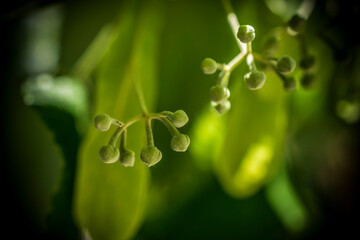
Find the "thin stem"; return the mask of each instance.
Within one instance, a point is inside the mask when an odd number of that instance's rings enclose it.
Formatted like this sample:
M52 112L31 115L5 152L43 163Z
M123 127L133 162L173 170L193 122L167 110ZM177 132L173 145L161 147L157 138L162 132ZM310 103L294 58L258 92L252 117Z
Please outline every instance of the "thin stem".
M280 79L284 82L288 80L287 77L280 73L274 65L271 65L271 66Z
M71 71L71 75L79 78L79 80L84 82L88 81L90 75L93 70L105 54L111 45L110 42L113 36L114 31L114 27L110 24L102 28L90 45L88 46L86 50L76 62L73 67Z
M119 126L110 139L108 144L111 145L115 146L117 141L119 137L122 133L124 131L130 126L135 123L144 118L144 116L142 115L138 115L130 120L126 123L123 123L122 126Z
M239 22L235 13L232 7L230 0L222 0L222 3L225 9L227 15L227 19L233 33L234 38L235 38L241 52L247 51L246 50L246 44L242 43L237 37L237 32L240 26Z
M246 59L247 63L248 66L250 71L254 71L257 70L255 63L253 54L248 54Z
M147 146L154 146L153 134L152 131L151 124L151 120L150 118L146 118L145 121L145 125L147 140Z
M237 55L225 66L224 70L226 71L230 71L230 72L234 70L241 62L245 57L247 55L247 51L243 51L241 52Z
M132 78L135 89L139 102L141 110L144 116L148 114L148 112L144 99L144 97L141 90L137 80L133 75Z
M125 149L126 151L126 147L127 133L127 129L124 129L122 135L121 133L120 142L120 152L124 152Z
M247 50L250 55L252 52L252 45L250 41L248 44L247 42Z
M276 61L277 63L278 59L277 57L268 56L264 56L257 53L253 53L252 55L253 55L255 59L262 62L266 64L271 64L271 61Z
M144 118L144 115L141 114L141 115L136 116L131 119L127 122L123 124L123 127L126 128L140 120Z
M230 77L231 72L230 71L226 71L221 79L220 78L219 84L226 87L228 86L228 82Z
M180 134L180 132L178 130L172 123L169 119L160 117L156 117L155 119L160 120L168 129L172 136L174 136L178 134Z
M114 133L113 134L109 141L108 145L110 145L115 146L118 139L121 134L124 130L124 128L122 127L118 127Z

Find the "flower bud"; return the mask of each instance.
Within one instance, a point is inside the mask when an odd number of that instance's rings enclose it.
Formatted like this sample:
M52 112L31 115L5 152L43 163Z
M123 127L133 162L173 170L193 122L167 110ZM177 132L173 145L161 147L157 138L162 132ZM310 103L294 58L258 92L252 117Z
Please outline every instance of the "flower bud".
M255 70L248 73L244 76L244 80L246 84L250 90L254 90L262 88L264 84L266 79L266 75L262 72L257 70Z
M133 151L129 150L125 149L127 150L122 151L120 155L120 160L121 164L125 166L126 167L133 167L135 162L135 153Z
M305 56L302 60L301 58L300 64L299 64L302 69L308 70L314 67L315 65L316 60L314 56L310 55Z
M226 101L230 96L230 92L229 89L223 86L219 85L214 85L210 90L210 98L213 102L217 103Z
M120 153L119 150L112 145L108 145L101 147L101 149L99 150L99 154L102 160L106 163L113 163L117 161L119 157Z
M304 27L306 20L298 15L297 14L295 15L289 20L288 25L292 30L296 32L300 32Z
M238 39L243 43L247 43L253 41L255 37L255 30L252 26L248 25L241 25L238 30L237 35Z
M187 123L189 119L186 113L182 110L178 110L174 112L170 118L171 122L173 123L175 127L179 128L183 126Z
M315 76L312 74L305 74L301 79L300 81L303 88L307 89L311 89L313 86L315 82Z
M223 114L230 110L231 106L230 100L229 102L227 99L227 101L220 103L219 102L216 106L215 104L215 108L219 114Z
M201 67L204 73L207 74L211 74L215 73L217 69L217 65L216 61L210 58L206 58L202 61L201 66Z
M291 77L287 78L285 78L284 81L283 86L286 91L295 91L297 87L296 85L296 81L295 78Z
M106 131L109 130L110 126L111 126L112 120L110 116L106 114L100 114L96 116L94 120L95 126L98 130L102 131Z
M296 63L295 62L290 56L285 56L278 59L277 64L277 69L282 73L291 73L295 68Z
M179 152L183 152L186 151L190 143L190 139L187 135L183 134L177 134L173 136L171 140L171 148L175 151Z
M263 46L262 46L264 50L267 54L271 54L275 52L275 50L276 52L279 46L279 42L277 37L275 36L271 36L267 38L266 38L264 42L263 41Z
M162 154L160 150L154 146L146 146L142 148L141 152L140 157L143 162L150 167L154 165L160 161L162 157Z

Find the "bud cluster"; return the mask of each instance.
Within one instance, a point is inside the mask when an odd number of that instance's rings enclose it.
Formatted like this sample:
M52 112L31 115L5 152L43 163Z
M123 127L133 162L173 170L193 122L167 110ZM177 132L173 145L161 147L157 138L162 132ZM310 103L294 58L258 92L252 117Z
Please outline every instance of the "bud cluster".
M128 123L124 123L112 118L106 114L99 114L94 119L94 123L96 128L101 131L108 131L112 125L117 125L118 127L112 136L108 144L100 148L99 154L104 163L114 163L120 158L120 163L126 167L132 167L135 163L135 153L126 147L127 129L130 125L139 120L144 119L145 121L145 127L147 138L147 144L141 149L140 160L150 167L154 165L160 161L162 157L162 153L154 144L151 124L151 120L154 119L160 120L169 130L173 137L172 137L170 145L173 150L179 152L185 152L190 144L190 138L186 135L181 133L176 129L185 125L189 119L186 113L182 110L178 110L174 112L165 111L161 113L141 115L134 120L129 121ZM120 142L119 147L116 147L117 142L120 137Z
M261 89L264 85L266 80L266 76L264 72L257 70L255 61L263 66L263 68L267 68L275 70L283 82L284 89L288 91L292 91L296 89L296 82L294 78L286 76L288 74L293 72L296 66L295 61L289 56L283 56L279 58L268 55L277 51L279 37L274 34L270 35L263 43L263 47L267 55L265 56L252 52L252 42L255 38L255 28L249 25L240 25L236 34L236 37L240 43L247 46L247 48L242 50L238 55L227 64L221 64L210 58L205 58L201 64L201 68L205 74L215 74L219 69L218 81L210 90L210 98L213 106L218 113L223 114L230 110L231 104L229 100L230 92L228 85L229 78L231 73L240 62L245 59L250 71L244 75L244 81L247 87L251 90L256 90ZM306 58L300 65L308 68L313 60L312 58ZM295 27L295 22L291 26Z

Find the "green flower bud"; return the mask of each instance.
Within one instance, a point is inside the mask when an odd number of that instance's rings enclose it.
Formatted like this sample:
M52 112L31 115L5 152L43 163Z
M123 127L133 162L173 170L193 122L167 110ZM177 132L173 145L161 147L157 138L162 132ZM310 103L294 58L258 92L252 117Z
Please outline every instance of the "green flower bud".
M279 44L279 42L277 37L275 36L271 36L267 38L266 39L263 43L263 47L264 51L268 54L271 54L278 50Z
M284 78L284 81L283 86L286 91L295 91L297 87L296 85L296 81L295 78L291 77L287 78Z
M277 69L282 73L291 73L295 68L296 63L295 62L290 56L285 56L278 59L277 64Z
M201 66L201 67L204 73L207 74L212 74L216 72L217 68L217 62L214 60L210 58L206 58L202 61Z
M99 150L99 154L102 160L106 163L113 163L117 161L119 157L120 153L119 150L112 145L108 145L101 147L101 149Z
M230 100L229 102L227 99L227 101L220 103L219 102L216 106L215 104L215 108L219 114L224 114L228 111L230 110L231 106Z
M314 67L315 65L316 60L314 56L310 55L305 56L302 60L301 58L300 64L299 64L302 69L308 70Z
M189 119L186 113L182 110L178 110L174 112L170 118L171 122L173 123L175 127L179 128L183 126L187 123Z
M141 152L140 157L143 162L150 167L154 165L160 161L162 157L162 154L160 150L154 146L146 146L142 148Z
M248 25L241 25L238 30L237 35L238 39L243 43L247 43L253 41L255 37L255 30L252 26Z
M210 90L210 98L213 102L218 103L226 101L230 96L230 92L229 89L223 86L219 85L214 85Z
M312 74L305 74L301 79L300 81L303 88L307 89L311 89L313 86L315 82L315 76Z
M120 162L126 167L133 167L135 162L135 153L133 151L129 150L125 149L127 150L121 152L120 157Z
M112 120L110 116L106 114L100 114L96 116L94 120L95 126L98 130L102 131L106 131L109 130L110 126L111 126Z
M244 80L246 84L250 90L254 90L262 88L264 84L266 79L266 75L262 72L257 70L255 70L248 73L244 76Z
M297 14L295 15L289 20L288 25L292 30L296 32L300 32L304 27L306 20L298 15Z
M173 136L171 140L171 148L175 151L179 152L183 152L186 151L190 143L190 139L187 135L183 134L177 134Z

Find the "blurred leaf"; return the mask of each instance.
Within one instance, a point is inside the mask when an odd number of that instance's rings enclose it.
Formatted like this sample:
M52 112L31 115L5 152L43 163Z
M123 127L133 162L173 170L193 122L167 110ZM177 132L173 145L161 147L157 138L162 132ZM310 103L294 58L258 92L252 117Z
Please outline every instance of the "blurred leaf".
M28 105L33 106L51 106L67 112L75 117L75 122L80 132L84 130L88 115L87 94L84 85L77 80L67 76L54 77L48 74L41 74L27 81L22 86L24 102Z
M69 239L74 238L78 235L78 231L73 220L72 213L73 185L74 187L75 172L77 160L77 153L80 140L80 134L75 125L83 124L84 120L87 115L87 96L84 87L77 81L68 77L62 77L54 78L48 74L43 74L31 79L24 83L23 88L24 99L25 103L31 106L37 111L54 135L55 141L59 146L62 152L63 159L60 178L56 187L52 201L51 208L48 218L48 233L55 236Z
M223 116L219 115L213 108L209 106L203 110L195 121L194 125L192 129L193 133L191 135L193 136L192 140L192 144L190 146L191 152L195 157L194 159L200 168L204 169L209 170L211 166L210 162L219 155L219 153L222 149L223 143L225 138L223 134L226 128L225 123Z
M284 102L285 104L284 92L279 80L271 73L267 73L267 81L265 85L261 90L255 91L248 90L245 85L239 86L239 84L233 87L233 106L232 110L228 116L227 124L226 135L222 151L215 160L215 169L220 181L227 192L235 197L247 197L259 190L268 179L277 167L282 157L287 119ZM240 92L235 90L240 88Z
M147 166L140 161L139 155L145 139L144 127L141 123L131 126L128 132L128 147L135 151L137 159L133 168L126 168L118 162L110 165L104 164L99 157L98 150L109 141L112 129L106 133L100 132L93 127L89 131L81 147L76 189L76 216L82 227L88 230L93 239L130 239L142 221L148 188L149 172ZM134 77L141 84L149 110L152 109L156 92L157 64L157 53L159 45L159 33L162 22L162 7L155 1L141 2L140 11L134 2L127 1L121 10L119 23L115 30L116 35L108 52L104 57L99 67L96 79L94 114L105 113L123 121L141 113L132 82Z
M270 204L281 220L286 228L294 232L299 232L303 231L308 223L308 214L304 206L301 201L297 195L296 191L292 185L289 178L284 165L283 165L279 173L274 180L269 185L266 190L266 196Z

